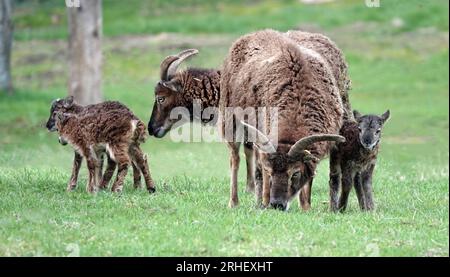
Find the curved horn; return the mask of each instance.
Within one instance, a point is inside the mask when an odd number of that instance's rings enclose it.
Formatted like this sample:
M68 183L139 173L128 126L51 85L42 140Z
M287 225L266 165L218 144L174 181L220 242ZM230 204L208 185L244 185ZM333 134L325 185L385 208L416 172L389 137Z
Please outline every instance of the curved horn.
M297 141L290 149L288 153L288 156L295 157L308 147L310 144L323 141L345 142L345 138L343 136L331 134L316 134L318 135L313 135L305 137Z
M176 59L171 63L169 65L167 71L167 75L169 81L174 75L175 75L179 65L185 60L194 55L198 54L199 51L196 49L189 49L185 50L176 55L177 59Z
M169 66L176 60L180 57L171 55L171 56L166 57L161 63L160 66L160 77L162 81L168 81L168 74L167 74Z
M252 142L254 143L257 148L266 153L272 153L276 152L275 146L273 144L267 136L259 130L253 126L248 124L241 120L241 124L247 128L249 133L251 131L255 132L256 136L254 138L257 140Z

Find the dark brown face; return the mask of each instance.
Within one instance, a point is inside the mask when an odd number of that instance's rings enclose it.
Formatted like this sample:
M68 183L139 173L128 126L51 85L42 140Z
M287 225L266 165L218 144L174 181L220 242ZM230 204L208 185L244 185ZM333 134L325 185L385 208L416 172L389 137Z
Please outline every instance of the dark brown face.
M275 153L270 154L262 153L260 156L262 165L264 169L270 176L270 205L271 207L285 211L288 209L290 201L297 195L302 187L312 178L313 166L312 164L304 162L302 157L294 159L283 153L283 151L278 151Z
M169 87L162 82L159 82L155 89L155 99L153 107L152 114L150 120L148 124L148 130L149 134L159 138L163 137L172 127L174 123L178 121L178 119L171 119L170 116L171 112L175 107L179 106L177 95L176 87Z
M73 97L69 97L62 99L57 99L53 101L51 106L50 113L48 120L46 124L46 128L51 132L57 131L56 120L56 116L58 112L60 112L64 113L70 111L73 105Z
M356 120L358 124L359 136L359 140L362 146L368 150L372 150L379 144L381 137L381 133L384 123L390 118L390 113L388 109L384 114L380 116L376 115L361 115L358 111L354 111L354 115Z

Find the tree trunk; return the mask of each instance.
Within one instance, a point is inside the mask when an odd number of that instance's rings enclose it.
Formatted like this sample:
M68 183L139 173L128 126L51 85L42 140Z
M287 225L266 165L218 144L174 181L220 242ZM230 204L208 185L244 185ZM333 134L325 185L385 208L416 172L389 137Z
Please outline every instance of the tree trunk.
M11 5L11 0L0 0L0 91L6 91L10 93L12 92L11 76L10 67L11 47L12 41L13 25L11 19L12 8Z
M68 85L69 95L73 95L77 103L84 105L97 103L102 101L101 80L101 72L102 54L101 49L102 23L101 0L81 0L80 6L68 7L69 39L69 80Z

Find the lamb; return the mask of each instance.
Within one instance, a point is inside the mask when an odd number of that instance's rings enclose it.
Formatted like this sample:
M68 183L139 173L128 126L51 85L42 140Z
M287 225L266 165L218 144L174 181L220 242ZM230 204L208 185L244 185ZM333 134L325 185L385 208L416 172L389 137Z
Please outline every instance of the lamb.
M101 103L84 106L76 104L72 95L62 99L57 99L53 101L50 110L50 115L45 127L51 132L56 131L56 114L59 112L76 114L81 116L89 114L94 114L106 111L117 110L129 113L134 116L132 112L124 105L117 101L106 101ZM79 172L83 158L77 151L74 151L74 158L71 176L67 186L67 191L71 191L76 188ZM108 166L105 172L106 176L102 177L103 155L99 152L100 166L99 174L98 178L102 181L100 185L100 189L106 189L109 181L110 180L115 169L115 162L108 157ZM141 186L141 174L139 169L133 163L134 187L139 189Z
M131 162L135 163L143 175L147 186L147 190L151 193L155 192L155 187L148 168L147 160L139 146L140 143L145 141L145 124L130 113L118 110L113 110L95 114L79 115L60 112L56 113L56 127L59 134L61 143L68 143L72 145L76 151L86 159L89 172L89 181L87 187L88 193L96 193L98 186L98 179L100 166L99 161L99 153L107 151L111 160L117 163L118 167L117 176L111 190L115 192L121 192L123 187L123 182L127 172L128 167ZM109 182L108 178L111 178L114 168L109 173L110 163L104 176L105 182Z
M290 202L306 184L310 189L318 161L327 155L333 142L341 142L345 140L339 133L346 111L348 97L343 97L347 92L340 91L332 70L329 64L319 53L284 34L273 30L264 30L240 37L232 46L225 60L221 75L219 109L219 126L230 151L231 180L230 207L238 205L237 184L237 176L239 164L239 144L234 137L237 130L243 126L250 132L258 134L253 142L257 149L259 163L262 168L262 189L258 189L257 198L263 205L286 210ZM278 108L278 137L271 133L264 134L264 130L270 130L270 122L274 120L267 112L265 122L255 127L248 124L239 113L224 113L227 107L255 108L259 107ZM310 208L310 198L304 197L301 207L306 210ZM235 122L230 127L226 122ZM230 138L225 135L230 133L234 135ZM274 142L278 142L278 148L275 147ZM310 196L310 190L304 194Z
M361 210L370 210L374 209L372 182L372 176L376 163L381 137L381 132L384 125L390 117L390 111L388 110L380 116L374 115L361 115L356 109L353 113L356 121L353 120L345 121L339 133L346 138L346 142L336 144L330 152L330 178L329 182L330 188L330 207L332 211L343 211L347 208L348 197L352 187L354 185L359 204ZM338 192L341 185L342 187L341 194L338 201Z

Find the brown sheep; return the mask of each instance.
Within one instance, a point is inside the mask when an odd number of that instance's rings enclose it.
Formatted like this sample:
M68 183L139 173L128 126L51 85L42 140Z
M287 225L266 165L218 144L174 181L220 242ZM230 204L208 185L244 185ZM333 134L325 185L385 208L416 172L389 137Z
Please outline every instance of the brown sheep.
M240 37L232 46L224 62L220 87L221 95L219 103L219 120L221 131L231 152L230 162L231 168L231 193L229 207L238 205L237 186L237 175L239 163L238 149L240 143L225 135L231 131L234 135L239 127L238 122L245 119L234 113L225 113L227 107L255 108L262 107L278 109L278 135L269 133L265 135L261 130L269 130L271 121L275 118L266 118L265 123L257 129L247 125L248 131L256 131L259 135L254 143L259 153L259 162L263 169L263 184L258 196L262 200L262 204L286 210L291 199L306 185L310 188L318 161L328 154L333 141L344 141L343 137L338 135L345 112L341 94L331 68L326 60L319 54L310 48L299 46L298 42L279 32L271 30L264 30ZM302 205L303 209L308 209L311 201L306 198ZM226 122L235 122L230 128ZM276 149L274 143L279 144Z
M332 149L330 153L330 207L332 211L344 211L347 205L349 193L353 185L354 185L358 200L361 210L370 210L374 209L372 185L372 176L376 163L381 137L381 132L384 125L390 117L390 112L389 110L380 116L374 115L362 115L358 112L354 110L354 117L356 121L351 120L345 121L339 133L346 138L345 142L336 144ZM341 195L338 202L338 191L342 186Z
M87 191L94 194L98 189L99 153L107 151L111 159L117 163L118 167L117 177L112 187L112 191L117 192L121 192L129 164L133 161L142 173L146 182L147 190L152 194L155 190L154 185L150 175L146 158L140 149L139 144L145 141L145 124L127 112L114 110L100 113L92 113L82 116L59 112L56 115L56 127L60 137L60 142L64 144L68 143L72 145L76 151L86 159L89 172L89 179ZM111 172L105 172L104 179L111 178L115 166Z
M51 105L49 118L46 124L46 128L51 132L56 131L56 114L59 112L76 114L81 116L93 113L95 114L100 112L116 110L129 113L134 116L132 112L123 104L117 101L106 101L101 103L84 106L82 106L74 102L74 96L69 96L65 98L54 100ZM74 158L71 176L67 186L67 191L70 191L76 188L79 172L83 158L77 151L74 151ZM110 177L111 178L115 168L115 162L108 157L108 166L105 172L106 176L102 176L103 159L103 155L99 153L100 165L99 175L98 178L103 181L100 185L101 190L107 188ZM137 188L141 187L141 174L139 169L132 163L133 170L134 182L134 187Z
M183 71L177 71L180 64L190 57L197 54L199 50L193 49L188 49L177 54L166 57L162 62L160 68L160 80L155 88L155 99L152 114L148 126L149 134L159 138L163 137L172 127L178 121L175 119L170 119L170 114L173 109L177 107L185 107L190 113L190 121L201 121L202 123L215 124L217 121L217 116L213 115L204 116L203 111L205 108L218 107L220 94L220 71L213 69L205 69L189 68ZM254 191L254 170L254 153L251 144L245 144L245 150L247 166L247 183L246 190L250 192ZM200 118L194 118L193 108L195 100L200 101L202 114L199 114Z

